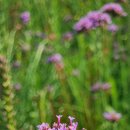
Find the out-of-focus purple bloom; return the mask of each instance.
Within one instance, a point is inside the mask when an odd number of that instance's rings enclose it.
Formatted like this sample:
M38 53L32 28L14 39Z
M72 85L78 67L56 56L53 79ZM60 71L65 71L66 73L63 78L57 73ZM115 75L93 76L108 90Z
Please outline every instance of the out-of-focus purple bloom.
M106 13L105 13L98 11L91 11L93 12L89 12L86 16L82 18L74 25L74 29L78 32L83 31L88 31L96 28L97 27L101 27L108 24L111 24L112 20L111 22L111 17Z
M93 85L91 89L92 92L96 92L101 90L105 91L110 89L111 88L110 84L106 83L97 83Z
M69 32L65 33L63 36L63 40L66 41L71 41L73 38L73 33Z
M93 25L93 22L88 19L87 17L85 17L81 18L74 26L74 29L78 32L86 30L88 30L92 29Z
M69 116L70 122L70 124L68 125L65 123L61 123L60 121L61 115L59 115L58 117L57 115L58 121L57 123L54 122L51 128L48 123L42 123L42 124L37 126L38 130L76 130L78 125L78 123L77 122L73 122L73 120L74 118Z
M112 22L111 18L107 13L103 13L99 11L95 11L88 13L88 16L87 16L92 22L93 20L93 25L95 25L95 27L100 26L106 24L111 24Z
M22 87L20 83L17 83L13 85L14 89L17 91L21 90L21 86Z
M16 60L13 64L13 66L16 70L17 69L21 66L21 62L18 60Z
M92 92L96 92L100 90L101 88L102 83L101 85L101 83L97 83L93 85L91 89Z
M109 30L107 31L113 32L117 32L119 29L117 25L113 24L109 25L108 25L107 29Z
M110 121L115 122L119 121L122 116L120 113L112 112L105 112L103 115L106 120Z
M105 91L110 89L111 87L111 85L107 83L105 83L101 85L101 89Z
M30 13L28 11L24 11L26 12L21 13L20 17L23 23L23 24L27 24L30 20Z
M48 58L48 62L53 63L60 63L62 60L62 56L61 55L57 53L58 54L54 54Z
M106 12L116 14L114 15L125 16L128 14L125 12L124 11L120 4L116 3L109 3L105 5L101 8L102 13L103 12Z

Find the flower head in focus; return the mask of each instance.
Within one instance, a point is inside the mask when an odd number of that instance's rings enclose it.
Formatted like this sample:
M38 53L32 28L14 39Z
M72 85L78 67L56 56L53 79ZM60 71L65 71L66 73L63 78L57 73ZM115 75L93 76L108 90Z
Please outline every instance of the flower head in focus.
M78 125L78 123L77 122L73 122L74 119L76 119L70 116L68 117L70 121L69 125L68 125L65 123L61 123L61 119L62 115L57 115L57 119L58 119L57 123L54 122L51 128L51 125L50 127L48 123L43 123L37 126L38 130L76 130Z

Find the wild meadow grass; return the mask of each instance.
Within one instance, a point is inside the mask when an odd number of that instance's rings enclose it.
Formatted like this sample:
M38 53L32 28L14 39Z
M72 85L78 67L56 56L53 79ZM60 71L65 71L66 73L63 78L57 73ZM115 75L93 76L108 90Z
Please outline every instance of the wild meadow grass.
M0 130L35 130L39 128L35 127L45 121L51 124L56 120L56 115L63 115L61 120L64 122L68 122L67 117L70 115L76 118L76 122L78 122L78 129L85 128L88 130L130 130L130 86L130 58L130 25L129 27L130 19L130 2L123 0L104 0L100 1L92 0L24 0L20 1L16 0L0 0ZM95 24L93 28L88 28L91 23L80 26L79 25L75 27L76 23L82 18L86 17L90 20L94 15L87 17L88 13L99 10L106 4L112 3L110 2L117 2L127 14L126 16L117 16L107 13L111 16L112 23L118 27L113 29L112 27L108 31L106 24L111 24L104 17L97 22L104 22L97 25Z

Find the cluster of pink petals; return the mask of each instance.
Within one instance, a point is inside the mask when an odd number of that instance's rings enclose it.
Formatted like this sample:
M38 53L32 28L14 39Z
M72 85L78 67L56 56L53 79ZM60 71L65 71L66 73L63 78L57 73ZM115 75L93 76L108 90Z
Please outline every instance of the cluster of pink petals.
M27 24L30 20L30 12L26 11L22 13L21 13L20 17L23 23L23 24Z
M116 3L109 3L105 5L101 8L102 13L103 12L112 13L116 15L122 16L126 16L128 14L125 12L124 11L120 4Z
M63 40L66 41L71 41L73 38L73 33L71 32L66 32L63 36Z
M105 112L103 115L106 120L110 121L115 122L119 121L122 116L120 113L112 112Z
M74 26L74 30L78 32L87 31L94 29L98 27L104 27L105 24L108 28L107 29L112 32L114 32L118 31L118 27L117 26L112 24L112 21L110 15L107 13L110 13L121 16L125 16L128 14L125 12L124 11L120 4L116 3L109 3L105 5L100 9L101 10L89 12L86 16L82 17Z
M48 58L48 62L55 63L60 63L62 61L62 57L59 53L55 53L57 54L54 54Z
M120 29L119 28L117 25L113 24L109 25L108 24L107 30L108 28L108 31L112 32L116 32Z
M38 130L76 130L78 125L78 123L77 122L73 122L74 119L76 119L70 116L68 117L70 121L69 125L68 125L65 123L61 123L61 119L62 115L58 115L57 118L58 119L57 123L54 122L51 128L48 123L43 123L37 126Z
M93 85L91 89L92 92L96 92L101 90L106 91L110 89L111 87L111 85L107 83L97 83Z
M74 28L77 32L84 31L88 31L96 28L97 27L101 27L105 25L110 24L112 23L111 18L107 13L105 13L98 11L91 11L93 12L89 12L88 15L87 15L79 20L74 26Z

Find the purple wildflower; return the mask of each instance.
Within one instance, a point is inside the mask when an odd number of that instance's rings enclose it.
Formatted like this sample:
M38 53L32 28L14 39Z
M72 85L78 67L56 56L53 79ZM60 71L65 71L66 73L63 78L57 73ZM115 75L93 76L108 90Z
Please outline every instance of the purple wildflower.
M69 116L70 122L70 124L68 125L65 123L61 123L60 121L61 115L58 115L57 118L58 118L58 122L56 123L54 122L51 128L48 123L42 123L42 124L37 126L38 130L76 130L78 125L78 123L77 122L73 122L74 118Z
M120 113L112 112L105 112L103 115L106 120L110 121L115 122L119 121L122 116Z
M18 60L16 60L15 62L14 60L13 67L16 69L20 68L21 64L22 63Z
M111 85L107 83L105 83L101 85L101 89L105 91L110 89L111 87Z
M60 125L60 122L62 115L58 115L56 116L58 120L58 123L56 124Z
M27 24L29 22L30 18L30 13L28 11L24 11L26 12L21 13L20 17L23 23L23 24Z
M110 84L106 83L97 83L93 85L91 89L92 92L96 92L101 90L105 91L110 89L111 88Z
M72 125L73 121L75 118L70 116L68 117L70 121L70 125Z
M58 54L54 54L48 58L48 62L53 63L60 63L62 60L62 56L61 55L57 53Z
M77 32L85 30L89 30L92 29L93 24L92 21L91 21L86 17L84 17L80 19L79 22L77 22L74 26L74 28Z
M93 11L89 13L88 13L87 17L93 22L93 26L97 27L100 26L104 25L105 24L111 24L112 22L111 18L107 13L103 13L99 11Z
M21 90L21 86L22 87L20 83L17 83L13 85L14 89L17 91Z
M47 123L42 123L42 124L37 126L38 130L48 130L49 128L49 124Z
M101 27L108 24L111 24L112 20L111 22L111 17L106 13L105 13L98 11L91 11L93 12L89 12L86 16L82 18L74 25L74 29L78 32L83 31L88 31L96 28L97 27Z
M101 88L101 83L97 83L93 85L91 89L92 92L96 92L100 90Z
M119 29L117 25L113 24L109 25L108 25L107 29L109 30L107 31L113 32L117 32Z
M78 123L76 121L75 123L71 123L73 124L69 126L69 129L72 130L76 130L78 125Z
M128 14L125 12L124 11L120 4L116 3L109 3L105 5L101 8L102 13L103 12L107 12L110 13L121 16L125 16Z
M63 36L63 40L66 41L71 41L73 38L73 33L69 32L66 32Z

